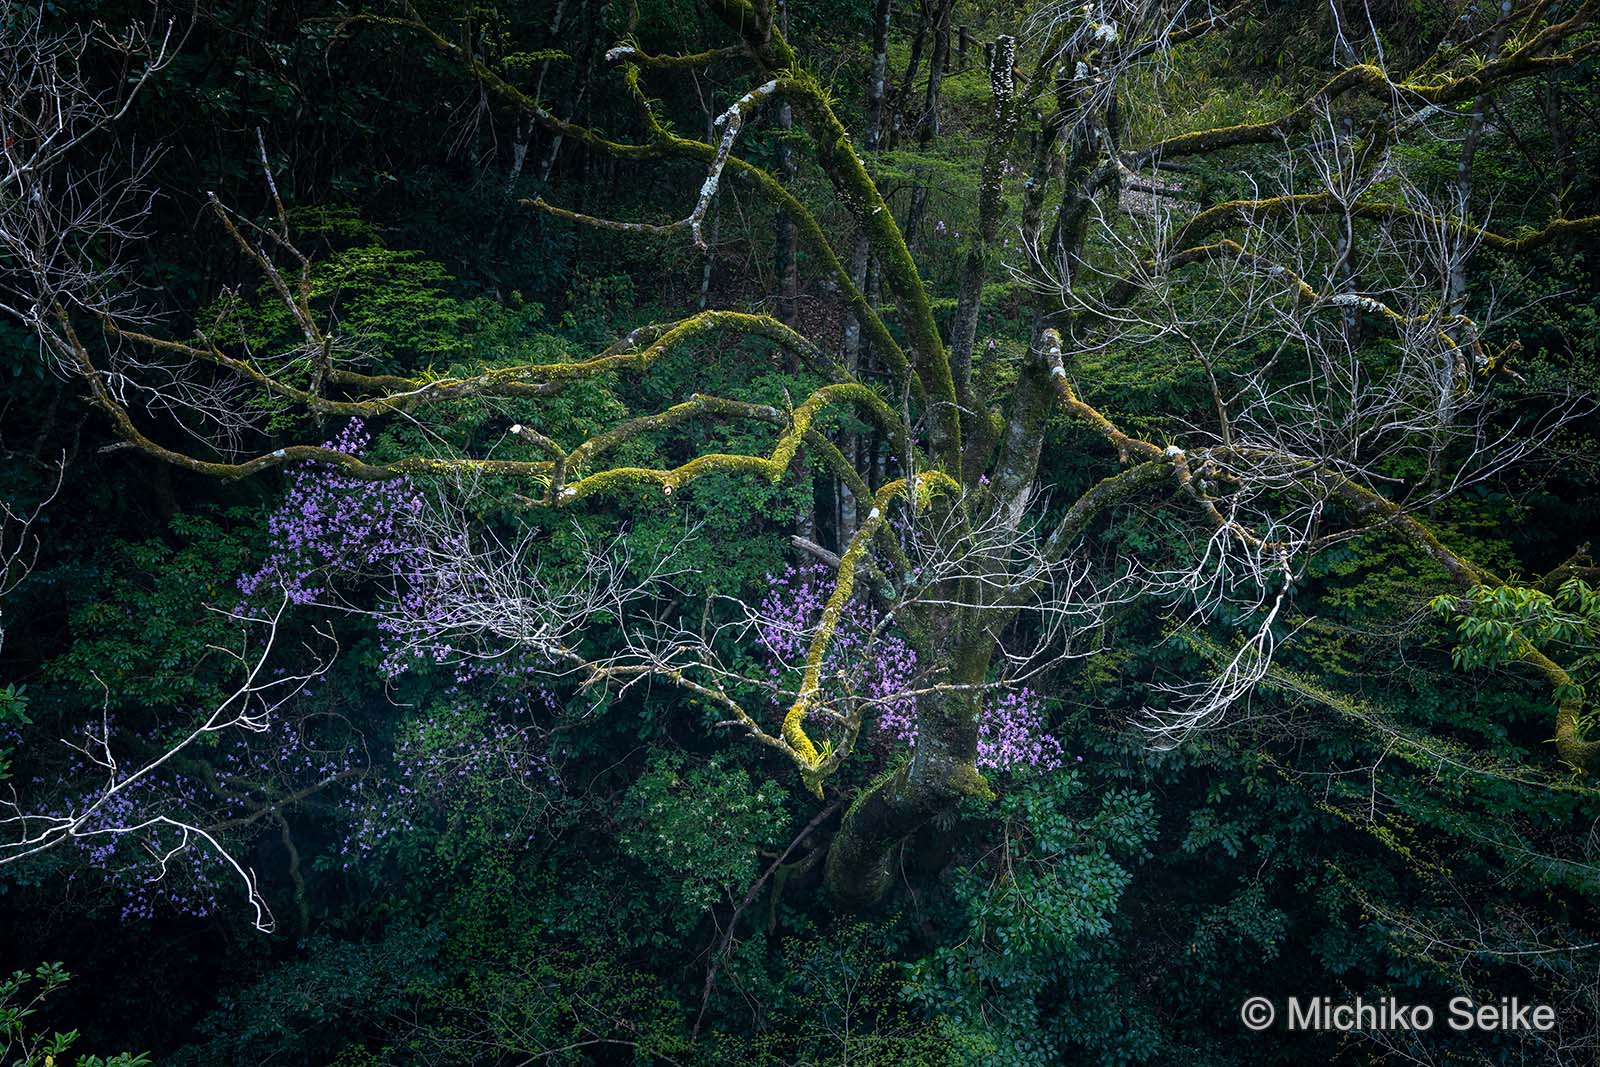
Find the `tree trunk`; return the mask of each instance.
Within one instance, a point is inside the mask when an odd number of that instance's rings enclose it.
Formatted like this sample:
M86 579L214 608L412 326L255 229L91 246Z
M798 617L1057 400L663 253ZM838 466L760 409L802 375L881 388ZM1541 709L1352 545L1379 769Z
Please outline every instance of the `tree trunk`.
M917 742L909 761L869 786L848 809L828 853L825 880L832 897L844 908L861 908L882 898L892 882L892 858L897 845L937 815L952 810L964 795L992 798L993 792L976 768L979 689L938 692L919 701ZM954 682L981 682L987 671L993 644L985 634L976 639L952 627L942 643Z
M870 785L848 809L827 857L826 884L836 900L846 908L871 905L887 890L892 878L892 858L897 845L938 815L952 811L965 795L991 800L994 794L976 766L979 717L983 690L997 646L996 634L1015 614L1015 606L989 596L1000 575L997 562L993 574L976 573L946 583L931 599L937 605L960 604L962 608L934 607L910 626L919 660L938 667L932 681L942 685L917 701L917 738L910 761ZM1044 426L1055 406L1054 376L1061 366L1060 337L1049 330L1046 343L1034 347L1024 364L1011 402L992 489L995 506L1012 526L1019 520L1027 490L1037 476ZM973 570L984 565L974 559Z
M887 65L888 44L892 13L892 0L878 0L874 11L872 57L867 97L865 147L869 153L876 153L884 141L885 110L888 92Z
M957 306L951 329L950 354L959 399L965 416L974 424L966 435L969 450L985 435L973 432L987 424L987 412L979 411L971 394L971 367L980 312L983 283L987 274L991 247L997 236L1004 207L1002 176L1017 120L1012 73L1015 61L1015 39L1002 35L992 53L990 77L995 106L993 131L985 152L980 178L978 231L970 235L959 284Z
M798 271L796 251L797 235L794 221L787 212L778 212L775 233L775 265L780 291L778 317L790 326L795 325L798 309ZM798 170L788 136L793 127L793 112L788 102L780 102L776 114L776 122L780 131L778 153L780 178L786 187L793 187ZM780 32L788 36L788 4L780 1L778 12ZM790 350L787 354L786 370L790 373L797 372L798 358Z
M910 45L906 71L893 101L887 127L883 132L885 142L891 149L897 146L899 133L903 126L903 117L911 96L920 66L930 24L930 11L925 0L920 7L920 15L915 34Z
M593 79L598 52L598 33L605 23L602 16L608 0L591 0L590 13L587 20L590 30L578 59L580 73L572 102L567 112L572 121L580 121L580 116ZM548 182L556 164L564 137L558 132L551 139L540 173L541 182Z
M507 196L513 195L516 184L524 168L536 126L531 120L519 114L515 124L512 162L506 181ZM559 39L566 8L567 0L557 0L548 33L552 39ZM541 99L550 64L550 60L543 60L533 90L533 99Z
M949 32L948 25L954 6L953 0L943 0L935 10L932 30L933 50L929 67L929 79L924 102L924 112L918 126L919 145L926 148L940 132L939 108L942 77L948 68L949 56Z

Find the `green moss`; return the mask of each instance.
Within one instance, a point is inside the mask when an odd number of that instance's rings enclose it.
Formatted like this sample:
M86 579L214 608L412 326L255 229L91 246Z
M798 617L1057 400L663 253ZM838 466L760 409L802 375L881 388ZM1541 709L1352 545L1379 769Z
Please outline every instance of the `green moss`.
M962 762L955 767L948 779L948 785L960 796L974 798L987 803L996 800L997 796L983 774L977 770L975 765L969 762Z

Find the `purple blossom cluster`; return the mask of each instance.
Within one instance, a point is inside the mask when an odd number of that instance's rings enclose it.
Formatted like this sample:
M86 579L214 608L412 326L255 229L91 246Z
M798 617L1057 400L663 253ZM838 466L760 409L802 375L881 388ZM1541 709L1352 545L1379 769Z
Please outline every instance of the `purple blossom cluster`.
M917 654L903 638L884 630L876 613L860 600L851 600L843 610L823 665L823 701L851 692L876 703L879 731L912 748L917 740L916 698L908 695L918 667ZM832 588L830 571L819 565L786 568L782 575L768 575L768 588L760 605L759 641L769 660L768 671L776 689L792 691L797 683L798 664L803 663ZM978 766L1007 771L1025 766L1045 770L1059 769L1063 752L1060 742L1043 728L1043 701L1031 688L1004 691L982 708L979 721Z
M294 469L283 503L268 517L269 555L260 568L239 578L237 585L247 600L282 590L293 604L309 604L328 597L331 582L371 581L379 585L392 610L379 615L378 624L383 654L380 669L388 677L398 676L419 662L445 663L459 651L442 641L418 638L418 620L437 633L449 632L456 620L459 581L449 568L438 567L437 561L468 550L465 545L441 544L420 532L425 503L421 490L407 477L376 482L352 476L327 463L309 462ZM359 458L371 444L371 435L358 417L322 447Z
M869 606L854 598L843 609L823 664L824 698L852 693L880 702L880 715L915 719L914 699L897 695L909 688L917 666L916 652L901 638L891 633L877 633L879 619ZM806 657L831 591L830 571L818 564L799 568L790 565L781 575L768 575L768 589L760 604L758 637L769 661L768 672L776 688L782 689Z
M1003 692L985 706L980 718L977 762L979 766L1008 769L1026 765L1046 770L1055 770L1061 767L1063 751L1059 740L1044 730L1042 720L1043 700L1028 687Z
M1044 730L1042 719L1043 701L1032 689L1025 688L1003 691L980 710L977 766L999 770L1011 770L1025 766L1054 771L1061 767L1063 751L1059 740ZM917 735L915 716L893 708L879 717L880 729L891 733L909 747L914 747Z
M443 560L464 559L472 552L468 544L451 540L436 540L425 553L421 544L413 543L409 554L394 559L396 567L388 593L390 600L387 611L379 616L377 623L384 655L378 667L386 677L396 677L421 664L443 665L469 655L456 645L457 638L444 636L468 633L480 626L482 616L470 578Z
M122 828L143 823L155 813L191 810L192 805L202 802L193 783L178 775L142 778L106 800L77 842L88 863L121 890L120 916L123 922L154 919L159 912L177 912L203 918L219 912L224 895L233 887L225 883L228 874L203 840L191 838L185 847L185 833L179 828L160 824L133 834L120 832Z
M559 786L559 780L532 725L537 712L554 709L554 697L535 682L539 667L510 657L460 662L462 653L438 636L456 629L468 589L448 561L467 552L467 546L438 542L444 531L423 532L424 496L409 479L374 482L352 477L329 464L312 462L295 469L284 500L269 519L270 555L260 569L238 580L246 599L280 586L297 605L322 600L335 583L372 582L387 606L377 614L383 674L394 677L421 663L456 663L450 683L432 712L403 724L395 741L394 775L363 782L336 802L349 828L333 861L346 870L375 856L427 818L459 809L463 791L491 783L515 783L525 788ZM324 446L347 455L361 456L372 438L358 418Z
M282 588L293 604L312 603L327 592L320 583L326 575L392 577L416 551L412 521L423 511L423 495L408 478L377 482L351 477L330 464L311 462L294 469L284 501L268 520L271 548L267 560L256 572L241 577L237 585L247 599L274 588ZM322 447L352 456L360 456L370 444L370 435L358 417Z

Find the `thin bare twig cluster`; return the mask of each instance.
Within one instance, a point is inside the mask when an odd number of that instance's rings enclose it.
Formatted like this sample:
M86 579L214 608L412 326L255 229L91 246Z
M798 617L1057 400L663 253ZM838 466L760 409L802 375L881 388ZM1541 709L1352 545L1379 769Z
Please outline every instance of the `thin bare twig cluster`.
M0 800L0 868L67 845L126 838L141 843L156 864L155 882L166 878L173 859L192 848L203 849L232 872L254 914L254 926L266 933L275 928L272 913L258 888L255 874L199 819L145 795L141 790L163 769L211 737L231 731L263 733L312 680L327 672L337 648L331 632L321 632L329 648L306 647L310 667L291 672L271 669L288 599L283 599L275 610L261 614L230 613L245 632L238 648L211 647L236 662L243 676L236 689L175 741L159 747L158 753L127 764L119 755L109 714L103 714L97 727L87 726L81 741L62 741L80 754L100 780L61 800L63 810L41 810L28 804L11 788L9 796Z

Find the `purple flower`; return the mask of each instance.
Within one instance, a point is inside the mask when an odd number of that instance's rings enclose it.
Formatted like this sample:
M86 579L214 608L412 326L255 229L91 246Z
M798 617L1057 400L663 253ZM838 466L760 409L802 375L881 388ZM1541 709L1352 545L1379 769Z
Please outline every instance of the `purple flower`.
M409 535L410 523L423 509L422 493L406 478L377 482L352 477L333 465L311 461L295 469L282 505L268 518L269 558L256 572L241 577L236 584L247 600L280 586L294 604L312 603L327 592L322 583L328 576L355 577L368 576L389 577L418 547ZM359 457L371 442L361 419L354 419L323 448Z
M881 619L863 602L853 599L844 609L823 662L821 703L849 694L876 703L879 731L912 748L917 740L917 699L909 695L918 669L918 656L906 641L893 633L877 633ZM819 564L768 576L768 591L761 603L758 637L769 662L769 674L776 688L795 689L796 665L804 660L831 590L831 574ZM1002 771L1028 766L1046 770L1059 769L1062 757L1061 743L1042 728L1042 699L1029 688L1001 692L980 711L977 765Z

